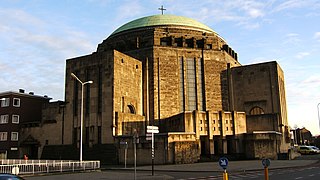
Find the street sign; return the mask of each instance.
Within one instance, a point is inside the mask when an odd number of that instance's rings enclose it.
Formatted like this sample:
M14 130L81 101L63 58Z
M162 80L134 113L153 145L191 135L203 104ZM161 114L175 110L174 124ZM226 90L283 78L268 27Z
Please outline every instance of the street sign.
M147 133L159 133L159 130L148 130L147 128Z
M158 126L147 126L147 130L150 129L150 130L154 129L158 130L159 129Z
M265 167L269 167L271 162L270 163L270 159L262 159L262 165Z
M228 163L228 159L224 157L221 157L219 160L219 164L223 169L227 169Z
M159 133L159 128L156 126L147 126L147 133Z
M152 133L147 133L146 136L146 140L152 140Z

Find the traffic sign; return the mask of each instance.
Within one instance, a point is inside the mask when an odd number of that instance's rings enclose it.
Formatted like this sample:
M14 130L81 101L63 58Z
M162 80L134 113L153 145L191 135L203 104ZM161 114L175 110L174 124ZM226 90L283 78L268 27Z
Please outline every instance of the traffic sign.
M159 133L159 130L147 130L147 133Z
M262 159L262 165L265 167L269 167L271 162L270 163L270 159Z
M228 165L228 159L224 157L221 157L219 160L219 165L224 169L226 169Z
M152 133L147 133L146 136L146 140L152 140Z
M147 133L159 133L159 128L156 126L147 126Z

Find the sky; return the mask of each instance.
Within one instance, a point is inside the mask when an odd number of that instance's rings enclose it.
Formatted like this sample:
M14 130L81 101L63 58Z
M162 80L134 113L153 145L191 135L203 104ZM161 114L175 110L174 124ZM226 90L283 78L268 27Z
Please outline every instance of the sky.
M37 95L47 95L55 100L64 100L65 70L66 59L89 54L96 51L97 45L109 36L112 32L125 23L142 17L162 13L158 9L163 5L166 10L164 13L188 17L205 24L214 30L227 41L230 46L238 53L238 60L243 65L272 61L277 61L284 72L286 89L287 107L289 125L293 128L307 128L313 135L320 134L318 111L318 105L320 101L320 0L228 0L222 1L212 0L87 0L0 0L0 92L25 89L26 93L33 92Z

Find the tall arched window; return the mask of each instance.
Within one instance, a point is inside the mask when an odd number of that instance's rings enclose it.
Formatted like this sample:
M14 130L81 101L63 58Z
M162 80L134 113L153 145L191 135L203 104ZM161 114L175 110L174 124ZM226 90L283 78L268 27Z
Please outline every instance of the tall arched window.
M250 111L250 115L257 115L264 114L264 110L260 107L257 106L253 107Z

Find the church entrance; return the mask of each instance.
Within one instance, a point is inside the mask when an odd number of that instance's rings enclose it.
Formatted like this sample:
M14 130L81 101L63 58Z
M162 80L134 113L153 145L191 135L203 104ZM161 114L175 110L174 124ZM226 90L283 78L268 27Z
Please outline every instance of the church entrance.
M210 153L209 152L208 146L209 148L208 143L209 143L208 140L207 136L200 136L201 146L201 157L209 157Z

